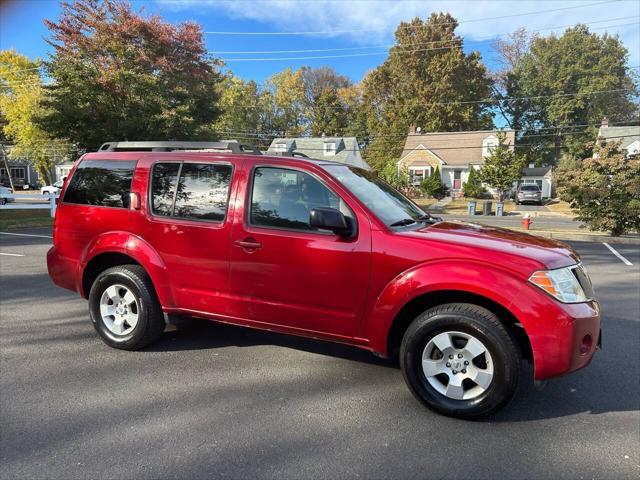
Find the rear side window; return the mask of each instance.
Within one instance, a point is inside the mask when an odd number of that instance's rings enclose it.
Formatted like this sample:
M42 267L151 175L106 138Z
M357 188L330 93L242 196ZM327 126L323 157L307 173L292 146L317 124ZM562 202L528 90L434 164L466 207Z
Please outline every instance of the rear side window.
M129 208L129 197L131 190L131 185L136 162L130 161L88 160L79 164L68 186L64 196L63 202L76 204L123 208Z
M232 166L224 164L170 163L158 163L153 166L151 200L152 210L155 215L222 222L225 218L228 204L228 198L232 172Z

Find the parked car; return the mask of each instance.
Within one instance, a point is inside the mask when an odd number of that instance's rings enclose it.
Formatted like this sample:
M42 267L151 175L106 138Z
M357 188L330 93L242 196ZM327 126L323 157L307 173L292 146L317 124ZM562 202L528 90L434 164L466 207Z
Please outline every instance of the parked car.
M41 187L40 190L41 194L45 196L56 195L59 193L63 185L64 181L64 179L56 181L53 185L49 185Z
M590 362L600 341L600 311L588 276L575 251L561 242L503 229L435 219L371 172L330 161L257 155L250 152L216 153L210 143L200 145L208 153L179 150L198 147L198 143L113 143L78 159L64 188L55 219L54 244L47 256L49 274L55 283L88 299L91 322L106 345L132 351L156 342L175 315L188 315L227 323L354 345L382 357L397 357L409 389L424 405L444 414L462 418L477 418L497 411L512 399L520 378L522 358L533 364L534 380L543 380L578 370Z
M533 203L533 204L542 205L542 192L540 188L537 184L521 184L518 188L516 192L515 198L516 204Z
M13 192L10 188L2 186L0 186L0 205L4 205L8 203L16 201Z

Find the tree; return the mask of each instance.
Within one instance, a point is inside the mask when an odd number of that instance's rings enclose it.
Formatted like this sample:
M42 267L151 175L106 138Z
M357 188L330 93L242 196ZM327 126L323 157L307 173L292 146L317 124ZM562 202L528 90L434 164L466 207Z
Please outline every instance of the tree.
M348 78L338 74L332 67L322 67L316 68L302 67L302 75L305 91L305 114L308 118L310 135L315 136L325 134L331 136L340 136L344 135L349 123L347 106L343 102L343 98L339 95L340 90L350 87L351 83Z
M218 86L220 116L212 125L216 136L227 138L238 137L243 139L246 132L257 132L261 127L260 96L255 81L244 82L241 78L228 74Z
M492 82L478 52L465 54L462 38L454 33L458 23L450 14L431 14L427 21L416 18L409 22L401 22L395 33L396 41L384 63L365 76L363 82L364 102L367 113L368 128L372 136L372 143L365 152L367 161L375 168L380 170L385 164L397 160L410 125L420 126L424 132L475 130L492 127L492 117L490 109L491 86ZM474 103L487 98L487 102Z
M176 26L162 21L159 16L143 17L122 0L77 0L62 3L62 14L57 22L45 20L52 36L47 41L55 50L45 66L54 83L48 88L45 103L47 110L38 120L40 127L56 136L65 136L85 147L95 148L107 140L126 140L193 139L210 137L208 127L217 117L217 85L221 78L216 61L208 56L200 26L189 21Z
M502 50L502 56L509 66L504 96L522 99L502 102L512 127L526 130L519 138L519 143L529 145L528 158L550 163L556 162L564 151L577 158L584 158L587 153L585 146L588 140L595 138L598 125L604 116L610 116L613 122L625 122L637 119L638 106L634 99L638 92L631 69L627 66L628 52L618 37L606 33L600 36L590 32L584 24L567 29L562 36L528 37L528 43L516 37L510 54Z
M261 99L265 117L264 123L270 131L283 136L301 136L306 130L305 103L306 99L302 68L294 72L290 67L283 71L275 74L268 78L265 83L265 90Z
M483 185L475 168L471 168L467 181L463 186L463 193L465 197L470 198L480 198L486 194L486 189Z
M437 166L435 172L422 181L421 185L421 189L429 196L438 199L444 198L445 192L444 185L442 184L439 166Z
M558 189L562 197L570 201L570 206L578 212L577 219L584 222L595 230L609 231L615 237L629 231L640 231L640 158L629 158L624 150L620 149L620 142L606 142L602 140L594 149L595 157L586 159L574 170L562 172L563 176L558 176Z
M9 154L12 159L21 158L33 163L40 177L43 181L51 183L51 169L55 158L63 157L71 153L68 143L62 140L51 138L46 131L35 124L34 119L42 110L42 102L43 86L40 74L40 61L30 61L27 57L10 50L0 51L0 78L4 83L0 92L0 111L4 120L3 133L13 144Z
M511 149L505 142L506 136L501 131L498 135L498 145L491 148L491 151L478 175L479 179L490 187L497 191L499 201L503 201L506 195L513 186L514 182L518 181L521 177L523 168L525 167L525 158Z

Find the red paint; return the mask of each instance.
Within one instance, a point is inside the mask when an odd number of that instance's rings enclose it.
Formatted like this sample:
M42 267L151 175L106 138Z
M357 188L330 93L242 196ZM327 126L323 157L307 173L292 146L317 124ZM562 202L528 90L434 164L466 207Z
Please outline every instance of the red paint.
M165 313L186 313L218 321L353 344L386 356L389 332L398 313L406 303L423 295L447 291L467 292L484 297L510 311L524 328L532 344L536 379L544 379L579 369L591 361L599 331L599 308L596 302L563 305L526 281L534 271L573 265L580 258L564 243L507 230L447 221L415 231L392 231L316 162L278 157L201 153L87 153L85 159L138 160L131 195L139 199L131 210L60 203L56 216L53 248L48 253L49 273L56 284L88 296L82 285L83 271L94 256L111 251L127 255L148 270ZM254 166L278 165L301 170L318 177L348 204L357 218L358 235L349 240L335 235L265 228L248 225L249 179ZM151 216L147 189L151 166L157 160L174 160L229 163L234 166L228 211L224 222L214 223Z

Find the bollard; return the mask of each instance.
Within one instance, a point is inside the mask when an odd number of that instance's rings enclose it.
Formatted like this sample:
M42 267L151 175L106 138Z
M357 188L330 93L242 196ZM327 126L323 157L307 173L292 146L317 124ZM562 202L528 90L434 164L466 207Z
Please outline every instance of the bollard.
M50 214L51 218L55 218L55 213L57 206L57 195L55 194L51 194L49 195L50 209Z

